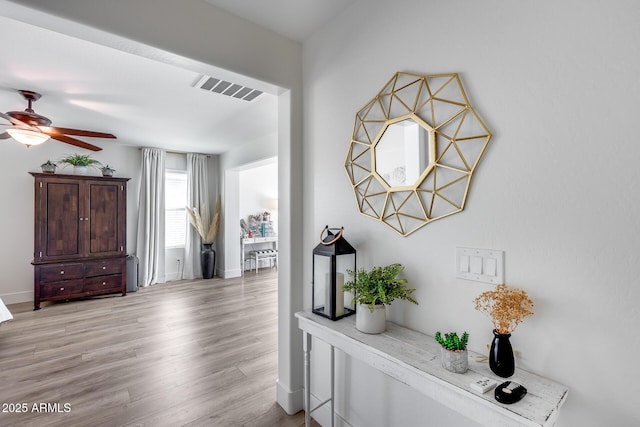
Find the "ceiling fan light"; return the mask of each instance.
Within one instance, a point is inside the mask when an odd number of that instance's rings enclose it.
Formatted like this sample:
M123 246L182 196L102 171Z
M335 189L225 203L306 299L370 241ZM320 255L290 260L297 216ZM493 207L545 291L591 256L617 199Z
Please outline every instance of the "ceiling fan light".
M49 136L43 133L27 129L15 128L11 128L6 130L11 136L15 140L27 146L38 145L42 144L50 138Z

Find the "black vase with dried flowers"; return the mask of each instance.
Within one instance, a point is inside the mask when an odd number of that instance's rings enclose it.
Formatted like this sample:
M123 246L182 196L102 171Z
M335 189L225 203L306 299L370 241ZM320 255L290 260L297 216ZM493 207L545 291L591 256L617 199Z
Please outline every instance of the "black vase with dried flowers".
M511 334L523 319L533 314L533 303L524 290L508 287L505 283L497 286L495 290L482 293L474 300L475 309L488 315L492 321L495 329L489 356L489 364L491 369L496 375L506 378L514 374L515 370L515 362L512 347L510 341Z

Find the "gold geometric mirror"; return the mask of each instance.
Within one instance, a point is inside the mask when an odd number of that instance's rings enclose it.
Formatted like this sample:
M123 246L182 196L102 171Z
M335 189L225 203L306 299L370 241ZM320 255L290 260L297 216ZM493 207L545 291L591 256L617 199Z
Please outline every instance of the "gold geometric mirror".
M354 191L359 211L363 214L382 222L404 236L409 235L430 222L463 211L473 173L491 138L491 133L470 105L458 74L420 75L398 72L373 99L357 112L350 147L344 164Z

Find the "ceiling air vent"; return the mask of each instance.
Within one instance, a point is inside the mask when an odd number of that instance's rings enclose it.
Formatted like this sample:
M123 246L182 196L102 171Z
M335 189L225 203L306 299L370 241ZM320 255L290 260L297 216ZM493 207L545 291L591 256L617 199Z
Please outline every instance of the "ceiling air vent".
M213 92L239 99L250 101L256 98L264 92L261 91L213 77L206 76L202 76L196 83L194 86L204 90Z

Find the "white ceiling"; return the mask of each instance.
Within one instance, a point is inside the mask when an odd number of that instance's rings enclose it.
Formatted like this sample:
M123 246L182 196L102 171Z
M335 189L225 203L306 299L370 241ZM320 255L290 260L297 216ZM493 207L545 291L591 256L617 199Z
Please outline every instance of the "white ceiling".
M41 93L43 97L32 106L36 112L49 118L55 126L113 133L119 138L115 141L89 138L79 138L95 145L118 144L138 146L153 146L175 151L188 151L217 154L275 133L277 129L277 101L275 96L266 93L249 102L202 90L193 86L201 74L54 32L0 16L0 39L13 41L4 45L0 61L0 112L23 110L28 106L16 90L25 89ZM207 2L300 42L316 31L354 0L246 0L239 2L232 0L206 0Z
M302 42L314 33L350 5L356 2L356 0L232 0L204 0L208 3L218 7L291 39Z

